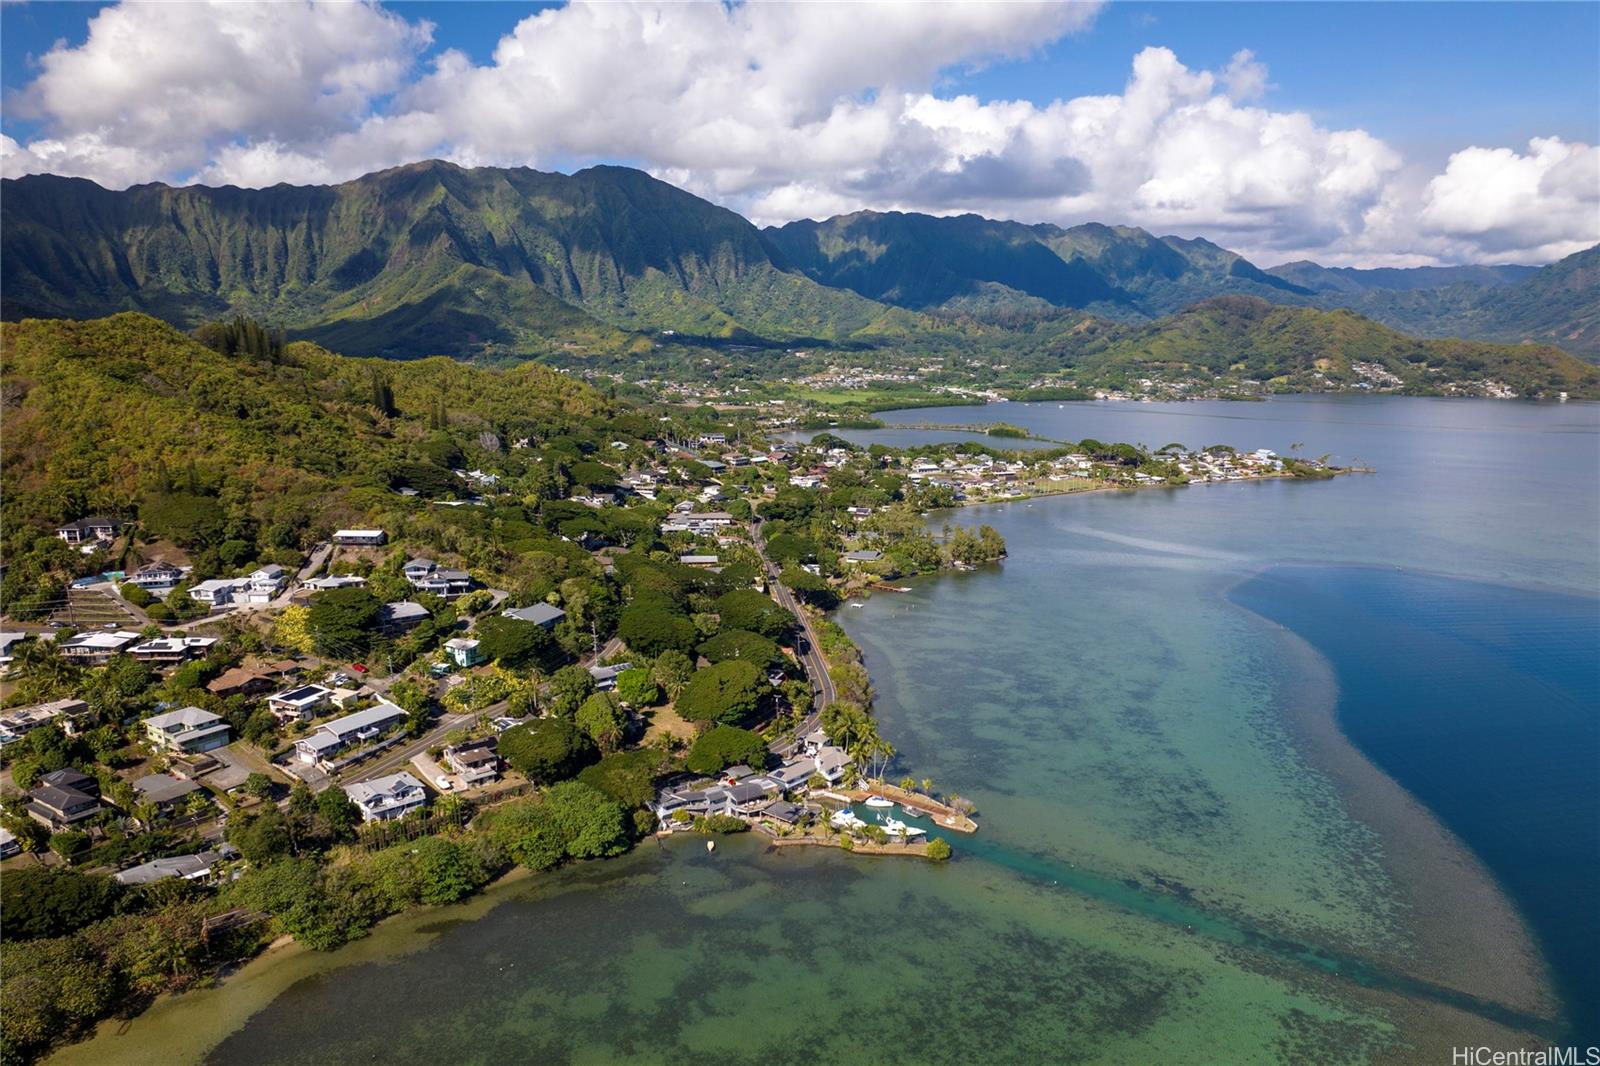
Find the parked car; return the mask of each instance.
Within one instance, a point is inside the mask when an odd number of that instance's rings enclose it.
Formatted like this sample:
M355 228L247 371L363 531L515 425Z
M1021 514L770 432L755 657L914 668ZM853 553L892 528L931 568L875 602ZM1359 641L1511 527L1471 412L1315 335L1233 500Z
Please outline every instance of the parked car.
M453 790L453 784L449 778L441 775L435 779L435 784L440 792L447 792Z

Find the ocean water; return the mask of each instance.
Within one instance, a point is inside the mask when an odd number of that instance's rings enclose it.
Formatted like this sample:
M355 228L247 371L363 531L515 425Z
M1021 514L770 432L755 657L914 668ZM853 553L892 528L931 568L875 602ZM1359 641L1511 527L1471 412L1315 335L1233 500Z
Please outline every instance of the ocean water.
M1583 998L1593 992L1596 795L1596 595L1600 588L1600 407L1463 401L1297 398L1258 404L1045 404L907 411L903 422L1015 421L1050 437L1261 446L1368 461L1379 472L1318 483L1235 484L1051 499L960 511L951 520L995 524L1012 557L984 571L923 579L840 616L865 651L898 767L977 802L982 828L946 867L726 840L710 855L694 840L647 845L626 858L502 886L487 901L407 919L340 953L264 961L217 989L182 997L57 1057L62 1063L587 1062L840 1062L844 1063L1434 1061L1461 1042L1512 1048L1587 1032ZM867 441L911 432L891 429L844 434Z
M1401 571L1285 567L1271 570L1233 589L1230 599L1304 636L1334 664L1339 688L1339 725L1362 752L1430 808L1488 865L1530 923L1560 983L1574 1044L1600 1045L1600 612L1594 599L1463 581Z

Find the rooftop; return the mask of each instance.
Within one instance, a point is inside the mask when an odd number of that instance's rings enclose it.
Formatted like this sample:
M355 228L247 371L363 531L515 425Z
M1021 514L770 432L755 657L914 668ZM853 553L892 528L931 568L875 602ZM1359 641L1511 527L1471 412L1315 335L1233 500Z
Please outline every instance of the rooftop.
M198 783L164 774L153 774L133 782L133 787L142 801L159 804L174 801L202 789Z
M197 729L224 721L220 716L197 707L190 706L151 717L145 720L147 725L164 731L173 726L182 726L188 729Z

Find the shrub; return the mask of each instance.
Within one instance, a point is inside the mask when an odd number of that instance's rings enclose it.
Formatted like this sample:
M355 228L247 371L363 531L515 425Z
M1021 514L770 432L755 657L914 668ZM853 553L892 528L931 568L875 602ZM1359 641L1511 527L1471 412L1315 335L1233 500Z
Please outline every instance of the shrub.
M728 815L710 815L698 819L695 823L696 831L704 833L727 834L745 832L750 829L749 824L742 819Z
M935 862L944 862L950 859L952 852L951 846L942 838L933 838L928 843L925 854L927 860Z
M658 702L661 695L660 688L649 670L637 667L625 671L617 677L616 692L621 699L632 706L647 706Z

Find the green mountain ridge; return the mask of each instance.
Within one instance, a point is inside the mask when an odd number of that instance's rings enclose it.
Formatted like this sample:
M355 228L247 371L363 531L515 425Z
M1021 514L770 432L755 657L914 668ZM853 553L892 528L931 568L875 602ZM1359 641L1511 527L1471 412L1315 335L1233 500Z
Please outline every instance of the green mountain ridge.
M1426 337L1468 337L1507 343L1553 344L1593 362L1600 362L1600 245L1540 268L1517 266L1454 267L1364 271L1332 270L1308 263L1285 264L1270 271L1317 291L1312 303L1323 308L1346 307L1397 328Z
M1311 291L1257 269L1241 257L1207 241L1154 236L1140 229L1091 223L1069 228L990 220L973 214L945 217L911 213L864 211L819 222L804 220L763 230L785 261L821 284L846 288L870 299L921 310L967 310L976 302L993 304L996 291L1012 295L1014 303L1026 306L1039 301L1054 307L1089 309L1112 318L1156 317L1210 296L1288 294L1309 296Z
M627 167L594 167L569 176L522 169L464 168L432 161L382 172L336 186L242 189L145 185L114 193L81 179L30 177L4 183L4 317L90 317L133 308L188 326L233 311L270 317L306 339L342 346L361 337L357 352L406 356L503 352L527 354L565 346L625 344L624 331L668 329L716 338L775 333L838 339L867 328L881 332L909 326L915 317L816 284L774 265L758 230L740 216Z
M137 309L186 327L239 312L280 324L294 336L353 354L411 358L437 354L504 361L545 356L643 353L667 332L686 344L730 341L809 346L919 345L1019 351L1064 335L1081 341L1085 314L1111 321L1093 334L1122 336L1114 324L1146 324L1217 296L1249 296L1280 305L1346 307L1413 334L1549 343L1600 355L1600 298L1593 249L1543 269L1479 267L1352 271L1294 262L1266 271L1215 243L1093 223L1064 228L962 216L869 212L759 229L737 214L631 168L599 165L570 175L519 168L474 168L430 160L330 186L223 187L144 185L113 192L83 179L37 176L4 181L0 204L0 318L88 318Z

